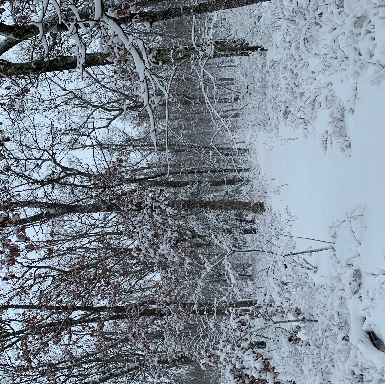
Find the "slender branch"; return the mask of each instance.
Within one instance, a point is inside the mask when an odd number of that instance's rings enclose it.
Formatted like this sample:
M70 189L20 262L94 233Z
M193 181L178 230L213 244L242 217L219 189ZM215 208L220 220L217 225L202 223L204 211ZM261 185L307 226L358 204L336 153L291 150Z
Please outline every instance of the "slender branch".
M282 236L294 238L296 238L310 240L320 242L331 244L336 244L333 242L327 241L311 238L303 237L299 236L295 236L291 235L279 234Z
M305 322L318 322L318 320L312 319L294 319L292 320L285 320L277 321L273 321L274 324L283 324L288 323Z
M311 253L319 252L332 249L334 248L332 246L328 246L330 247L326 247L317 249L310 249L305 251L293 252L282 255L282 257L285 257L297 255ZM268 253L272 254L277 255L277 253L272 251L269 251L261 249L248 249L246 250L234 250L233 252L245 253L252 252L257 252Z
M302 254L312 253L319 252L332 249L334 248L332 246L328 246L330 247L326 247L317 249L311 249L304 251L297 252L285 254L286 255L281 255L284 257L297 255Z

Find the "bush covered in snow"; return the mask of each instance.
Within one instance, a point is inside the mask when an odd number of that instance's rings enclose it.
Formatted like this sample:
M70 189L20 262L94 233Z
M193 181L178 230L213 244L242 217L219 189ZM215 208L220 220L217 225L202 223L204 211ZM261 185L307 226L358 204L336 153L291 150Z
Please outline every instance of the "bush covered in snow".
M259 53L248 59L255 70L252 74L255 82L250 84L250 72L241 76L253 91L247 96L248 106L244 110L244 116L248 123L259 130L276 131L281 123L297 131L306 137L314 132L314 124L318 111L325 110L329 112L331 128L329 134L345 155L350 155L350 143L344 122L347 114L354 114L357 95L357 81L361 74L367 74L369 83L376 84L385 78L385 61L384 56L385 44L379 36L385 32L385 22L384 5L381 0L370 1L360 0L353 3L339 0L325 2L302 0L297 1L285 0L274 0L257 6L240 8L224 15L218 22L230 39L236 38L242 39L251 45L261 45L267 49L267 53ZM246 18L252 22L248 23L240 22ZM349 92L340 92L348 87Z

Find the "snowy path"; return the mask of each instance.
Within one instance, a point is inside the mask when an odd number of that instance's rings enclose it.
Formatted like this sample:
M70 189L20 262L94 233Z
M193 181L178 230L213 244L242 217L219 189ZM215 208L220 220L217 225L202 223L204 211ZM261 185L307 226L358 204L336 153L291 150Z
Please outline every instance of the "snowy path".
M296 237L310 238L334 242L333 253L337 260L333 265L327 251L313 254L307 259L318 268L318 273L310 274L315 284L328 287L336 302L342 297L349 311L350 327L349 339L354 352L350 352L349 365L343 358L343 367L364 367L374 379L370 382L383 383L385 364L385 353L373 347L367 332L373 332L383 342L385 338L385 82L371 86L366 74L358 80L357 87L358 94L354 115L347 114L345 120L346 131L352 147L342 154L341 146L328 140L327 145L323 139L324 132L333 130L329 125L327 111L319 110L314 131L304 138L302 134L281 124L277 137L273 137L260 133L257 141L258 161L270 189L270 202L274 210L285 216L287 209L297 218L292 224L291 234ZM314 249L322 247L326 243L296 239L298 252L310 247ZM348 376L340 374L343 368L335 366L332 376L335 383L346 382ZM342 283L335 283L337 274ZM339 90L340 96L344 99L343 90ZM334 235L330 228L334 225Z
M347 131L352 143L351 157L344 156L337 147L329 146L325 154L321 144L322 138L319 132L325 131L329 127L323 112L319 113L316 123L316 131L307 138L301 138L300 134L281 126L279 137L275 138L272 151L266 152L261 136L259 162L267 180L270 180L271 189L275 190L281 186L279 194L272 194L271 204L283 213L287 205L298 220L293 223L292 235L297 236L329 240L328 226L362 203L366 207L365 214L366 235L360 248L365 255L364 270L377 272L376 267L385 271L385 104L385 82L377 86L370 86L363 78L359 84L359 98L354 115L347 118Z

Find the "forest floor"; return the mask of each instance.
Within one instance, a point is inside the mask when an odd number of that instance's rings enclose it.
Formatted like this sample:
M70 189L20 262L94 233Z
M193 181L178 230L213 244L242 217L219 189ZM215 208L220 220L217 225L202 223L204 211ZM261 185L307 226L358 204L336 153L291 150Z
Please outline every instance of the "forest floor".
M317 2L272 2L277 6L268 9L267 4L261 19L261 8L255 7L255 24L246 30L244 24L233 21L246 16L246 12L232 15L233 34L255 44L262 42L268 50L265 67L267 82L264 99L259 95L254 97L251 108L262 105L275 115L275 121L271 116L261 124L261 116L248 114L246 137L254 151L257 171L256 184L264 179L269 204L282 220L288 222L287 232L296 242L295 252L313 249L317 252L301 254L301 262L307 265L299 287L293 284L290 306L299 306L307 315L317 319L318 323L301 327L297 341L297 350L302 356L296 358L282 346L278 352L270 351L279 370L279 359L289 357L281 367L295 383L385 383L385 85L385 2L366 0L350 1L321 4ZM277 285L271 288L277 296L282 295ZM254 83L257 89L261 84L257 75ZM253 58L260 63L263 59Z

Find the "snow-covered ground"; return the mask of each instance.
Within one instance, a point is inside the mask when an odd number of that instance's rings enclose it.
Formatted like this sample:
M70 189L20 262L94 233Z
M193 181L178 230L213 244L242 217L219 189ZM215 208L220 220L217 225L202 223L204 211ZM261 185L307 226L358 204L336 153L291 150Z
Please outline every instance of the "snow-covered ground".
M298 361L282 349L275 354L288 358L284 364L277 363L297 383L385 383L385 95L385 2L380 0L352 0L323 2L311 1L275 1L255 9L255 29L245 30L244 25L235 24L233 33L253 43L262 43L269 49L266 60L265 74L267 81L265 100L255 98L254 105L263 105L270 115L264 128L254 115L256 124L249 123L248 137L254 149L272 209L291 223L288 231L296 242L296 251L329 249L305 254L307 279L301 276L303 287L293 286L290 305L297 305L309 316L318 320L317 324L304 324L297 336L309 346L303 348Z
M349 341L357 348L361 358L369 360L368 364L378 373L377 378L385 382L385 349L381 352L374 348L366 332L373 331L381 340L385 340L385 120L385 82L374 86L368 83L366 75L358 80L358 98L354 114L347 117L345 121L351 144L349 156L343 156L341 150L328 141L325 152L322 133L330 128L325 111L318 111L314 132L305 138L285 125L280 125L278 134L273 138L262 133L258 136L258 160L270 190L270 205L284 216L288 208L296 220L292 221L291 234L296 240L298 251L321 248L328 244L320 241L331 242L332 250L314 253L306 259L318 270L309 274L316 285L334 287L330 293L337 301L343 297L350 312L350 326ZM336 267L340 283L336 283Z

